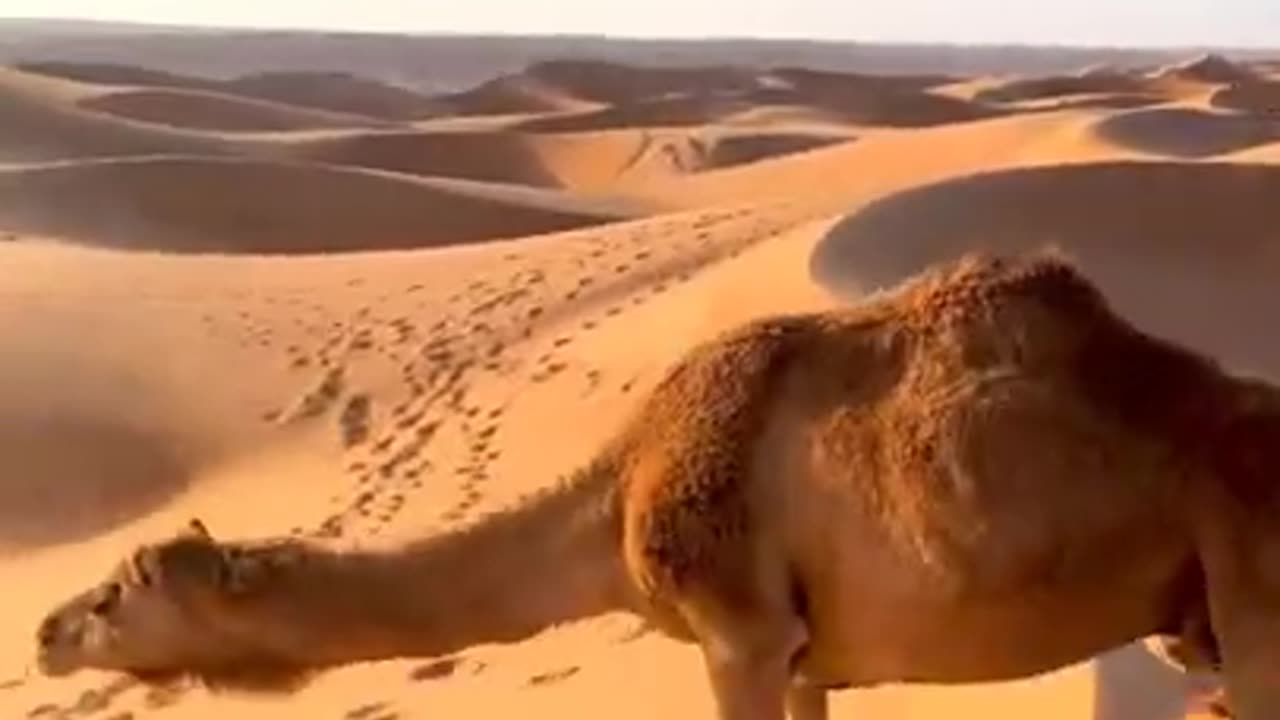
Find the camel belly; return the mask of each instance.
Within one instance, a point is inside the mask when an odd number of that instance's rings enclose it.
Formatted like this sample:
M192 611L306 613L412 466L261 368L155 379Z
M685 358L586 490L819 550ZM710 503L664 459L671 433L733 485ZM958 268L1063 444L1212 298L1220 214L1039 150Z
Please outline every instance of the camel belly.
M879 605L856 602L844 612L808 617L811 640L798 670L819 684L864 686L888 682L962 683L999 681L1020 678L1058 669L1159 631L1166 622L1156 601L1081 593L1034 599L997 599L960 606L940 606L927 600Z
M1071 534L1026 545L1014 553L1005 543L977 544L926 560L917 548L883 536L879 527L857 529L856 515L848 513L839 539L827 535L820 552L797 552L796 578L811 639L801 671L826 685L911 681L943 683L998 681L1042 673L1083 660L1136 639L1175 627L1182 607L1194 602L1198 587L1190 546L1172 529L1140 523L1120 524L1111 532L1086 542Z

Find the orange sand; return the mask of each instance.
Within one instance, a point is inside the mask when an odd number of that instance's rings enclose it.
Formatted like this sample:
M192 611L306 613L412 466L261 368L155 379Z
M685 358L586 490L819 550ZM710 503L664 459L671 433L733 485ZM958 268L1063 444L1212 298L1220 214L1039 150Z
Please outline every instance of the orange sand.
M57 682L28 675L33 624L52 602L99 575L126 549L198 515L223 536L279 534L329 523L346 543L376 543L434 532L508 505L584 460L681 351L708 334L761 314L834 306L967 248L1061 245L1077 256L1124 311L1146 326L1215 354L1234 367L1280 378L1280 350L1265 309L1280 306L1280 247L1273 237L1280 139L1269 117L1271 91L1251 70L1211 58L1149 74L1097 71L1067 78L888 78L788 69L641 69L595 63L544 63L469 91L433 97L344 75L286 74L215 83L106 67L79 68L80 81L0 69L0 428L0 589L0 718L445 717L710 717L711 703L696 651L647 632L629 617L605 617L550 631L519 645L475 647L448 661L397 661L336 670L287 699L213 695L195 688L158 693L91 672ZM839 694L833 717L1174 720L1188 713L1190 686L1137 646L1042 677L994 685L945 688L897 686ZM425 396L426 377L456 373L458 393L442 403ZM372 498L355 499L369 474L383 476ZM344 413L357 396L371 403L366 417Z

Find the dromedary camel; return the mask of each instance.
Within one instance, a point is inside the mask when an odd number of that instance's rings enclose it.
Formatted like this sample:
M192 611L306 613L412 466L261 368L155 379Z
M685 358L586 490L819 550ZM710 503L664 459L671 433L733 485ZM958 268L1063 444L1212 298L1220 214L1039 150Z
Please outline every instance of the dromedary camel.
M1063 259L1037 258L971 258L929 271L850 310L761 320L697 347L672 369L617 437L571 480L524 506L393 550L338 551L299 541L217 542L200 528L136 551L110 578L52 612L38 631L41 666L54 675L85 667L116 669L144 677L184 674L222 685L280 684L321 668L374 659L445 654L474 644L515 641L556 623L617 610L636 612L666 634L698 645L723 720L824 719L828 689L892 682L962 683L1016 678L1051 670L1148 635L1190 633L1188 647L1218 652L1234 711L1241 720L1280 718L1280 389L1225 373L1211 361L1137 331L1111 311L1099 292ZM1213 628L1203 643L1184 628L1205 628Z

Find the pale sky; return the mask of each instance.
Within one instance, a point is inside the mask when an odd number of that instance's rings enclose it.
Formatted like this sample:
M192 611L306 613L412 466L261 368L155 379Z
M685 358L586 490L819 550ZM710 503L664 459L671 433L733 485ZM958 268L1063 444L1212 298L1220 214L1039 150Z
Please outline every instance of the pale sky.
M1280 0L932 0L334 0L330 2L277 0L5 0L0 3L0 17L53 17L124 20L203 25L397 31L530 34L575 33L662 37L750 36L895 41L1006 42L1038 44L1280 46Z

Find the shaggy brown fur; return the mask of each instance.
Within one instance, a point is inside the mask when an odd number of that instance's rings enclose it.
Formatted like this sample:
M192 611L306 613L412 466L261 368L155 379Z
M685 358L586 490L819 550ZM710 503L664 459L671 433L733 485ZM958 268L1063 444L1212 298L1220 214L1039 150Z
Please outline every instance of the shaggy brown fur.
M193 543L212 570L158 573L144 582L132 567L167 564L137 557L107 583L112 602L100 604L101 586L51 612L40 635L45 668L57 674L85 666L250 677L261 667L318 668L376 658L441 654L476 643L518 640L552 624L618 609L641 614L669 635L699 644L723 720L780 720L786 706L797 720L826 718L826 688L894 682L965 682L1007 679L1048 671L1151 634L1177 635L1170 654L1196 664L1221 665L1240 719L1263 720L1280 704L1280 492L1280 392L1265 383L1229 377L1210 360L1136 330L1111 311L1101 293L1067 262L1053 256L1011 260L975 257L929 271L848 311L760 320L698 346L675 366L595 463L562 488L467 530L378 553L333 551L301 544L218 543L202 532L152 547L153 559Z

